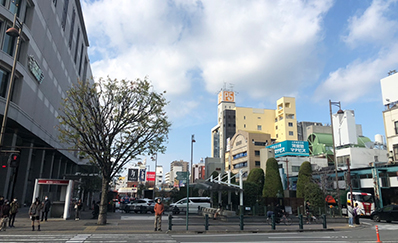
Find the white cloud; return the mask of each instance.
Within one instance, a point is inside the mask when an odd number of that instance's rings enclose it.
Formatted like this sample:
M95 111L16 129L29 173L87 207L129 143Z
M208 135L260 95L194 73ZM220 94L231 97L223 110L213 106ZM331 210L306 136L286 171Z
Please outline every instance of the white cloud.
M345 39L346 43L351 47L366 43L374 43L378 46L379 50L376 57L364 60L356 59L344 67L342 67L330 73L327 79L319 85L314 94L314 98L318 101L324 99L336 99L345 102L354 102L364 97L368 100L373 97L372 92L380 89L380 79L386 76L388 71L396 68L398 64L398 50L397 37L393 34L397 32L397 21L388 20L386 17L389 6L398 1L384 1L374 0L370 6L364 11L363 15L349 18L349 33Z
M367 8L363 14L359 16L355 16L351 17L348 21L348 35L343 37L343 39L348 45L352 47L356 47L364 43L370 43L378 45L382 45L388 43L390 43L398 29L398 22L394 20L391 20L386 17L390 11L396 11L396 8L392 8L390 7L396 5L397 0L391 0L387 1L381 0L374 0L369 8Z
M83 1L83 8L90 41L93 47L91 51L93 72L96 77L109 75L113 77L134 79L148 75L158 89L166 90L174 99L193 91L192 81L188 74L192 70L200 70L195 74L200 76L207 91L213 93L221 88L224 82L232 83L239 92L256 98L267 97L272 101L281 96L297 92L303 85L309 85L316 80L321 70L316 47L323 39L322 26L323 15L330 9L332 1L206 1L121 1L104 0L100 1Z

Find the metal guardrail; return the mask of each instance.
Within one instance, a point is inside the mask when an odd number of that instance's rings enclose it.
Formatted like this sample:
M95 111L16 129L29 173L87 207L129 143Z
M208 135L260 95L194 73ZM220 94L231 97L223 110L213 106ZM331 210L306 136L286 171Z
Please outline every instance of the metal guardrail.
M228 217L228 221L217 221L217 224L211 224L209 221L210 216L208 215L215 211L213 210L204 210L203 213L204 217L204 221L201 223L189 223L188 225L194 226L200 225L204 226L204 230L208 231L210 226L239 226L240 230L243 232L245 225L257 225L261 226L268 225L267 221L267 217L259 217L255 218L242 215L232 217ZM306 218L301 214L296 217L292 217L290 222L294 222L290 225L297 225L299 230L303 230ZM322 229L327 229L327 218L324 213L320 218L312 223L318 224L322 224ZM186 224L180 224L173 222L173 217L170 213L168 216L168 228L171 232L173 226L181 226ZM282 224L283 221L278 222L278 220L272 215L270 224L272 231L276 229L278 224Z

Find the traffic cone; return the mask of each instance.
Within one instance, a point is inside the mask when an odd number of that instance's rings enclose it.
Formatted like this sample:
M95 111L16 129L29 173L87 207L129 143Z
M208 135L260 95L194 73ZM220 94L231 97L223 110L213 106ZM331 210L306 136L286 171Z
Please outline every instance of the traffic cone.
M383 242L381 241L380 238L378 227L376 224L375 229L376 229L377 241L375 242L379 243Z

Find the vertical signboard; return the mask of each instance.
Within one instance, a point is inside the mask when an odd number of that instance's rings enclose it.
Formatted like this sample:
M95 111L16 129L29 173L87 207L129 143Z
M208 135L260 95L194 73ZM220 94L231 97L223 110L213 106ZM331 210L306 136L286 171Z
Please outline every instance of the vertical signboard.
M131 182L137 182L138 180L138 169L134 168L132 168L128 170L128 176L127 180Z
M148 183L149 181L154 182L155 180L155 172L147 172L147 179Z
M141 182L145 182L146 178L146 169L140 169L139 176L139 181Z

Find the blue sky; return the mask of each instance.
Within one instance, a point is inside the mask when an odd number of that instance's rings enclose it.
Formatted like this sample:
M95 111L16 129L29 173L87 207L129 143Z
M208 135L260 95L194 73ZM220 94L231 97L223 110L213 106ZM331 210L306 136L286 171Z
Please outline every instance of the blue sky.
M341 102L342 108L354 110L356 115L356 123L362 125L364 135L373 140L376 134L384 134L382 113L384 109L381 96L380 79L384 78L390 70L398 69L398 0L344 0L339 1L323 0L282 0L278 1L270 0L253 1L249 0L205 0L140 0L100 0L96 1L82 0L82 6L90 43L89 54L94 76L132 79L149 77L156 91L165 91L170 104L167 109L172 125L166 153L158 156L158 164L163 165L165 171L169 171L169 164L174 160L190 161L190 135L195 134L194 155L194 164L202 158L211 157L210 132L217 122L217 94L224 85L237 91L236 106L275 109L277 99L283 96L296 97L297 120L330 123L328 99Z

